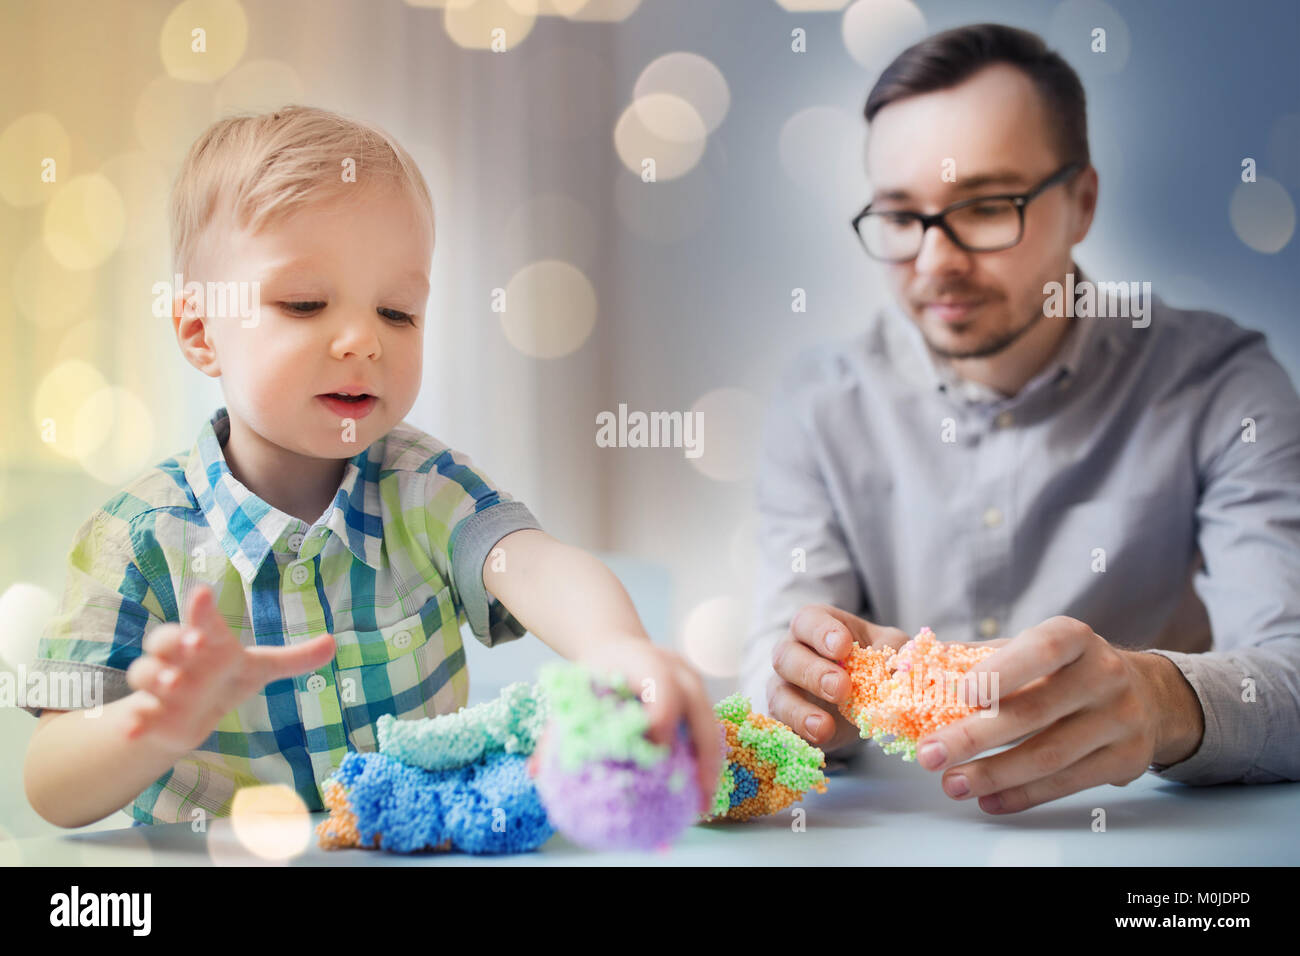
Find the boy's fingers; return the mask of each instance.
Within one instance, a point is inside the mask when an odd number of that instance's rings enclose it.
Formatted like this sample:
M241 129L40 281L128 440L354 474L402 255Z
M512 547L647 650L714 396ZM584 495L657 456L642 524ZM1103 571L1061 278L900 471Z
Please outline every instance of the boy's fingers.
M142 647L146 654L171 662L179 660L187 648L182 639L188 634L193 633L193 629L169 622L155 628L146 635L142 643Z
M129 687L133 690L147 690L156 680L158 675L167 665L157 658L147 654L138 658L129 665L126 674L126 680Z
M655 672L649 675L653 682L654 694L653 699L647 703L647 716L650 722L649 737L655 744L666 745L671 743L679 721L683 715L685 708L680 689L671 671L663 668L656 668Z
M126 735L128 739L137 739L154 726L165 710L162 704L156 697L146 691L138 691L134 696L136 705L132 708L131 716L127 724Z
M698 687L693 687L687 701L688 708L686 717L695 748L701 794L700 813L707 812L711 805L715 790L718 784L721 770L721 738L720 725L708 701L707 692L702 683L692 675Z
M184 670L158 658L148 658L149 663L143 666L137 677L138 685L136 689L145 691L164 704L176 698L178 694L189 693L192 688L186 687Z
M191 596L185 621L216 642L235 639L216 607L215 596L210 586L203 585L195 589Z
M329 662L335 655L335 644L332 635L326 633L304 643L289 647L249 647L246 652L253 668L255 681L259 689L272 681L293 677L319 669Z

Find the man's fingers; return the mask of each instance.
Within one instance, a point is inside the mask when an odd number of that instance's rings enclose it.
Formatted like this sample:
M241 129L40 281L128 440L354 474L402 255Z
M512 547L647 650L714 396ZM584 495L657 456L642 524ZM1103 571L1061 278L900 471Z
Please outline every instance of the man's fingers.
M811 647L823 656L836 661L846 659L853 643L866 647L888 645L898 648L909 639L909 635L897 628L879 626L831 605L808 605L798 611L791 622L790 633L794 639Z
M999 694L1004 698L1038 679L1054 673L1070 664L1084 654L1095 637L1086 624L1067 617L1054 617L1038 625L1024 630L967 671L968 675L997 674Z
M978 711L942 727L918 741L918 755L921 765L928 770L939 770L965 762L986 751L1043 731L1082 709L1092 698L1093 689L1088 675L1067 667L1049 679L1038 679L1014 694L1005 694L995 680L984 687L971 686L978 682L963 680L956 684L970 705L980 707ZM941 762L933 763L935 752L944 756ZM935 743L941 746L941 751L931 751L930 746Z
M258 689L276 680L290 678L319 669L329 662L335 655L335 644L332 635L327 633L301 644L288 647L250 647L246 652L254 668L253 678Z
M1109 783L1118 786L1126 785L1145 771L1140 766L1135 773L1131 772L1132 763L1121 749L1110 745L1096 750L1064 769L1044 778L979 798L979 806L987 813L1012 813L1055 800L1091 787Z
M778 644L773 654L773 669L785 680L831 703L838 703L847 698L851 688L851 682L845 670L802 643L786 640Z
M769 691L769 715L787 725L802 737L819 747L835 738L836 722L833 714L812 703L800 694L797 688L783 681Z
M952 767L943 777L943 790L958 799L985 796L1047 778L1066 769L1096 750L1122 738L1127 728L1111 714L1103 710L1088 710L1074 713L1033 735L1017 746L986 758ZM960 776L966 796L952 792L958 787L954 781Z

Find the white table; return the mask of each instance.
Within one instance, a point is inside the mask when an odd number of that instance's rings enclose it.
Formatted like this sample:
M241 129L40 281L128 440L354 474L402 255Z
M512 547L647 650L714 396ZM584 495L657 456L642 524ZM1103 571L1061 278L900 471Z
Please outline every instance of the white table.
M790 812L741 824L693 826L670 851L659 853L592 853L556 836L537 852L512 856L474 857L458 853L406 855L360 850L322 851L313 839L304 852L288 861L289 865L338 866L746 865L1059 865L1142 866L1185 865L1300 865L1300 783L1187 787L1147 775L1122 788L1103 786L1016 814L991 817L972 800L953 801L941 792L938 775L864 745L864 754L852 765L831 775L826 794L810 794L804 801L806 830L795 833ZM229 819L217 819L201 834L182 824L33 838L0 845L0 864L37 865L172 866L261 863L236 840ZM1094 808L1105 809L1106 832L1093 831ZM313 824L326 815L313 814Z

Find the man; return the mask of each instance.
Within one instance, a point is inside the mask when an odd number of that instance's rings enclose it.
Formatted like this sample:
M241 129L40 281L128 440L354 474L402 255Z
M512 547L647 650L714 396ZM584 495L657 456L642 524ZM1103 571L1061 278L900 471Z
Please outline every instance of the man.
M758 484L761 550L758 627L746 650L743 682L769 713L831 753L859 737L837 711L850 689L842 661L851 643L899 645L926 624L942 639L999 643L979 669L998 674L998 712L972 715L919 741L918 758L955 800L976 799L987 813L1016 812L1098 784L1124 785L1147 771L1190 784L1300 780L1300 397L1260 336L1219 315L1139 301L1086 299L1092 317L1077 317L1067 300L1090 283L1072 259L1072 247L1087 235L1096 205L1099 177L1089 162L1084 92L1073 70L1031 33L989 23L940 33L905 51L885 70L869 97L867 167L875 198L854 223L867 253L883 262L895 303L851 340L808 350L791 366L770 407Z

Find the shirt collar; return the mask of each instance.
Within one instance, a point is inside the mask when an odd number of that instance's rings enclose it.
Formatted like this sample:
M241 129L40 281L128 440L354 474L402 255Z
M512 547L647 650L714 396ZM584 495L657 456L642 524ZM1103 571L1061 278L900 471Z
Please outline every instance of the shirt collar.
M904 340L904 346L908 353L904 373L931 389L963 398L966 402L990 404L1007 401L1010 397L984 384L962 378L954 370L949 360L933 352L915 323L895 299L887 308L893 335ZM1046 383L1077 375L1094 340L1098 338L1101 318L1071 318L1069 327L1048 365L1023 386L1019 394L1023 395ZM1085 280L1085 274L1074 264L1075 286Z
M185 476L208 523L232 563L246 582L251 583L265 560L285 535L300 530L306 539L308 529L300 519L279 510L256 496L233 475L224 457L223 446L230 433L228 410L221 406L201 430L187 461ZM341 483L330 506L314 524L333 532L360 562L379 570L382 547L382 524L378 486L379 461L366 448L348 460Z

